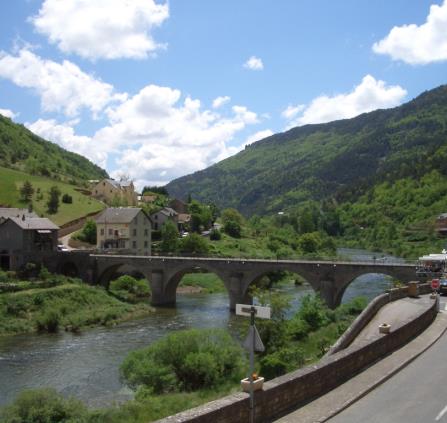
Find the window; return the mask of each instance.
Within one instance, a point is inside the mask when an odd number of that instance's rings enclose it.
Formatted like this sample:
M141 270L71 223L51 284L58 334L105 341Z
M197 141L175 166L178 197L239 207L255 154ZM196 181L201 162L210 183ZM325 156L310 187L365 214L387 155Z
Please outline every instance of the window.
M132 245L134 249L137 248L137 244L135 240L134 242L133 240Z
M111 228L109 228L108 233L109 236L112 236L113 234L113 229Z
M154 229L157 230L158 230L158 223L154 223Z
M136 236L137 234L137 230L135 229L133 229L133 236Z
M103 237L105 231L103 227L102 229L101 227L100 233Z

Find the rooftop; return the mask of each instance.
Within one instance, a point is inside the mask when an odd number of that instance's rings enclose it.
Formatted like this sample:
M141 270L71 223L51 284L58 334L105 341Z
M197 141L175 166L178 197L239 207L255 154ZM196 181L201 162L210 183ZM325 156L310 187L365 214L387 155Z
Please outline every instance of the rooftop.
M122 207L118 208L107 208L100 214L96 220L97 223L130 223L138 214L142 210L141 208L127 207Z

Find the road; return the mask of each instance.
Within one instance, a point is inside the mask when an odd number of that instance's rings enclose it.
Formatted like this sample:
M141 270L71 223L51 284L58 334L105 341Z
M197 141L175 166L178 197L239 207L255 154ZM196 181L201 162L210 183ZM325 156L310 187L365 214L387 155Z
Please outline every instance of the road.
M445 383L447 375L447 334L444 334L432 347L401 371L360 400L328 421L332 423L412 423L447 422L447 392ZM446 297L441 297L441 308L445 313L446 303Z

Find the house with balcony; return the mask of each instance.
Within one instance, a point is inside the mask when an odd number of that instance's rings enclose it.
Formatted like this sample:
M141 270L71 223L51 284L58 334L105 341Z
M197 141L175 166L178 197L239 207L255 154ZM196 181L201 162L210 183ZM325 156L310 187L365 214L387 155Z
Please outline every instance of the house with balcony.
M96 218L97 232L97 248L102 251L133 254L138 255L151 255L151 234L152 226L151 219L141 208L123 207L118 208L107 208Z

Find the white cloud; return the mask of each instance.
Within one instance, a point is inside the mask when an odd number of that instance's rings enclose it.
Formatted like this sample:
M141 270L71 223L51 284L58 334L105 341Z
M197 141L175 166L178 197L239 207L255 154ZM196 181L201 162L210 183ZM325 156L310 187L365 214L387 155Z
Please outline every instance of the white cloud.
M51 0L45 0L37 15L30 19L38 32L48 36L50 42L57 45L59 49L65 53L73 53L88 59L102 58L106 59L129 58L142 59L163 46L155 41L152 36L151 31L162 24L169 16L169 4L158 4L153 0Z
M139 186L150 183L165 183L174 178L202 169L231 154L233 150L228 144L236 134L250 125L258 123L258 117L255 113L240 105L233 106L228 116L223 116L213 111L203 109L199 100L188 97L182 100L181 91L166 87L148 85L135 95L116 107L110 107L107 111L110 121L110 125L99 130L93 137L98 145L107 146L108 151L117 153L118 172L129 173Z
M60 64L50 60L45 60L23 48L16 57L0 51L0 77L8 79L20 87L33 88L41 97L42 108L46 111L62 111L68 116L76 116L82 108L88 108L95 115L111 102L117 100L124 100L127 96L115 93L112 85L105 83L91 75L85 73L76 65L69 61L65 60Z
M91 138L86 136L76 135L73 127L79 122L76 121L59 124L53 119L48 120L40 119L32 123L26 123L27 128L44 139L51 141L68 150L82 155L102 167L106 166L107 153L106 146L100 144Z
M8 109L0 109L0 115L11 119L15 119L19 114L18 113L14 113L12 110Z
M441 5L431 5L429 14L425 23L419 26L414 24L393 27L388 35L383 39L373 45L373 51L378 54L385 54L390 55L393 60L401 60L412 65L443 61L447 60L447 0Z
M212 107L215 109L219 108L230 101L232 99L228 96L219 96L213 100Z
M292 119L300 112L305 108L305 105L301 104L296 106L289 105L281 114L282 117L286 119Z
M259 58L255 56L251 56L244 64L243 67L252 70L263 70L264 66L262 60Z
M243 146L249 145L257 141L261 140L274 134L274 132L273 131L269 129L265 129L257 132L249 136L244 143Z
M316 98L302 110L301 115L289 122L288 128L301 125L315 123L323 123L336 120L350 118L354 117L362 113L369 112L381 108L387 108L394 107L400 104L408 92L398 85L391 86L380 80L377 80L370 75L366 75L362 80L351 92L330 97L325 95L320 96Z

